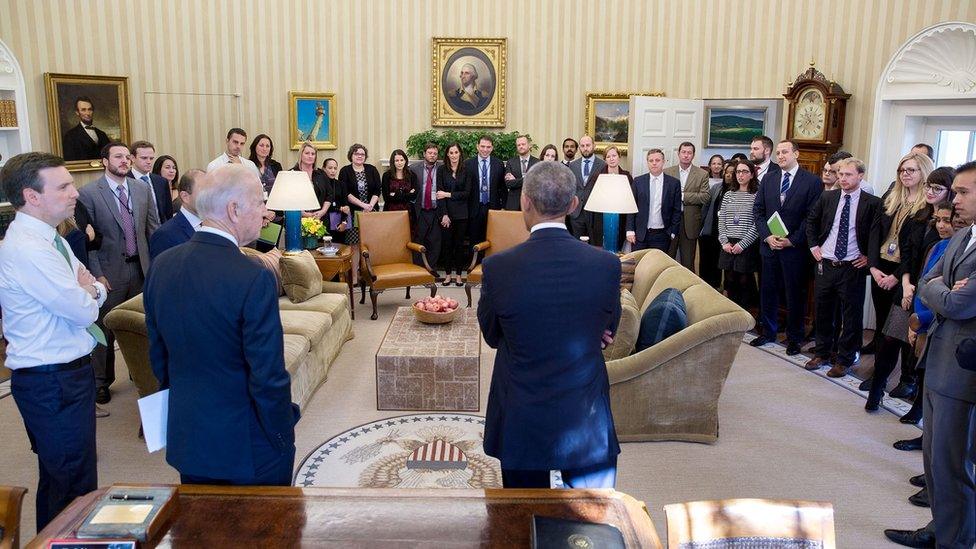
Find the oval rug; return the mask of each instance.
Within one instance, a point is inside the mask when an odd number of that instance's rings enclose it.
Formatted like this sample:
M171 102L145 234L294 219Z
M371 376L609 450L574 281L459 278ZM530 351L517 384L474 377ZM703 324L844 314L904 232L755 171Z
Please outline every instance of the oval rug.
M442 488L501 488L501 471L497 459L484 455L483 446L484 416L460 413L424 413L391 417L356 427L333 437L311 452L299 466L293 484L299 487Z

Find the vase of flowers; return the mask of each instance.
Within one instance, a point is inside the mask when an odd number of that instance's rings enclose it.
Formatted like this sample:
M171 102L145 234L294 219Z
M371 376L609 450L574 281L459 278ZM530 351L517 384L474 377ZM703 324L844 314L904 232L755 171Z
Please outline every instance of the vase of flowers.
M301 219L301 233L304 249L314 249L318 247L319 240L328 233L326 227L320 220L313 217L306 217Z

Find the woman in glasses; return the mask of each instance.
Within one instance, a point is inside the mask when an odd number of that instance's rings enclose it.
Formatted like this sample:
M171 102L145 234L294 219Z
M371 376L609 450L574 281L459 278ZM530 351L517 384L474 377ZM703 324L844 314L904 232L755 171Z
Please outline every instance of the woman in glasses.
M758 188L757 171L755 166L747 160L733 161L734 184L723 197L718 215L718 242L722 246L717 266L724 272L725 288L730 299L746 310L751 306L758 303L758 293L755 276L759 268L759 235L753 215L753 206Z

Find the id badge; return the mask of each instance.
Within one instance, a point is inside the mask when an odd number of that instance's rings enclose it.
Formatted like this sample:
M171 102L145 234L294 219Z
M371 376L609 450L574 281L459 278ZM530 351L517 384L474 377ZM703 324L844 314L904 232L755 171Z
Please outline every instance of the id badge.
M897 249L897 245L895 242L891 242L888 247L887 252L889 255L893 255L896 251Z
M823 262L821 261L817 263L817 269L818 275L822 276L823 274Z
M733 225L739 225L740 221L740 219L739 215L735 215L733 218Z

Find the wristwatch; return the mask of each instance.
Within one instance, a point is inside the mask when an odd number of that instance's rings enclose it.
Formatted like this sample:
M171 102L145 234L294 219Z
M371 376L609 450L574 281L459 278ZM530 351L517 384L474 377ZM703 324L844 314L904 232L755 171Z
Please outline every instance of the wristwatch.
M99 285L95 284L91 284L95 291L95 295L94 298L96 302L101 299L102 295L102 293L99 287Z

